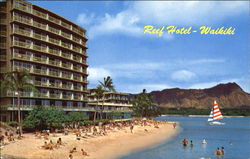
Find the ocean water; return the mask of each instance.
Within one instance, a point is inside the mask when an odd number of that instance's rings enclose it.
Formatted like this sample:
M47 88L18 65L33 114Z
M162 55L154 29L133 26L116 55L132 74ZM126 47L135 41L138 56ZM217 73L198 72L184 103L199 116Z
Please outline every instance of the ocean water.
M162 143L162 144L139 151L120 158L121 159L250 159L250 117L225 117L221 120L227 124L223 125L207 125L207 117L195 117L173 116L163 116L155 119L157 120L178 121L181 127L179 134L174 137L170 140ZM218 146L220 148L223 146L225 149L225 154L222 156L218 156L214 154ZM185 137L189 142L189 144L186 148L182 146L182 141ZM201 143L204 138L208 144L205 145ZM189 145L191 140L193 141L193 147Z

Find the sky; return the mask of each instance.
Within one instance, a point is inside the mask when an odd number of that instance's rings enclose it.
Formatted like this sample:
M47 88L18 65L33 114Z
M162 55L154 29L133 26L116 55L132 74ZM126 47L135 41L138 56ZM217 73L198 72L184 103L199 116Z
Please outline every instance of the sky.
M50 1L31 1L31 3L38 5L51 11L81 26L87 30L87 35L89 39L87 43L88 48L87 52L89 65L88 70L89 74L88 79L89 83L88 88L94 88L99 84L98 81L103 81L103 77L110 76L113 80L117 92L140 93L144 88L149 92L155 90L161 90L169 88L198 89L209 88L221 83L235 82L241 86L244 91L250 93L250 14L248 1L158 1ZM215 29L222 27L227 28L231 27L235 28L234 35L224 35L200 34L199 30L200 26L206 26ZM198 32L189 34L168 34L166 27L171 25L175 25L177 29L190 27ZM144 33L144 26L151 25L156 29L164 27L164 33L160 36L157 34Z

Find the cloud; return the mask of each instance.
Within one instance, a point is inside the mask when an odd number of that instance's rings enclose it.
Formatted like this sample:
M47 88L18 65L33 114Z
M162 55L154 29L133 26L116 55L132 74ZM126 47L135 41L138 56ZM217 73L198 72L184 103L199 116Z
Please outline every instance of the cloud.
M173 73L172 73L171 77L173 80L182 81L189 81L195 77L196 77L196 74L187 70L181 70L177 71Z
M187 63L192 64L198 64L213 63L223 63L227 60L223 59L198 59L196 60L192 60Z
M89 34L90 38L94 37L98 35L108 34L117 32L127 34L136 36L140 34L141 31L142 33L142 29L135 24L139 21L137 20L139 20L137 16L131 14L126 12L122 12L115 15L113 16L107 13L106 13L104 17L100 19L99 23L96 25L95 25L89 29Z
M78 15L77 18L77 23L81 25L88 25L92 23L93 23L93 22L96 18L94 14L93 13L89 15L85 14L86 13L82 13Z
M92 67L88 68L89 76L88 75L88 80L95 82L99 81L97 80L101 80L105 77L108 76L112 76L111 72L110 71L103 68L98 68L94 67L90 68Z
M144 25L153 25L157 27L160 27L168 25L177 25L181 27L186 26L194 26L207 25L218 24L223 20L240 14L248 11L249 2L239 1L234 2L222 1L160 1L138 1L127 3L124 7L125 9L114 15L107 13L101 18L96 20L96 23L89 29L89 33L90 39L100 35L111 34L116 33L121 34L125 34L131 36L143 36L143 29ZM164 39L170 40L173 39L173 36L164 36ZM87 18L83 14L83 19Z

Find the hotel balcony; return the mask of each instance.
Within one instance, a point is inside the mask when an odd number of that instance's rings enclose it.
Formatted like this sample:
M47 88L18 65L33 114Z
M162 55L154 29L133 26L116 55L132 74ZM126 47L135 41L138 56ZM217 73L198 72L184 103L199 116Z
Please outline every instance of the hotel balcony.
M72 95L66 95L64 94L62 95L63 99L66 99L71 100L72 99Z
M62 31L61 32L61 36L66 37L66 38L71 40L71 35L66 33Z
M66 74L62 73L62 77L68 79L72 79L72 75L70 74Z
M78 62L82 62L83 61L84 62L86 60L81 60L83 59L75 56L73 56L73 60Z
M48 86L47 82L44 82L38 81L37 80L33 82L35 86L39 86L46 87Z
M63 88L71 90L72 89L72 85L63 84L62 87Z
M33 61L43 63L47 63L47 59L45 58L44 58L33 56Z
M61 86L62 85L58 83L54 83L53 82L49 83L48 87L59 88L65 88Z
M47 70L39 69L34 68L33 71L33 73L43 75L47 75Z
M60 62L51 60L49 60L49 64L52 65L61 67L60 66Z
M71 25L64 22L61 22L61 26L62 26L67 29L70 30L71 30Z
M35 33L31 34L31 32L23 29L20 29L16 27L14 27L13 32L14 33L29 37L43 41L45 41L59 46L70 50L81 54L84 53L84 54L86 53L82 51L82 48L73 46L70 46L73 44L66 43L62 41L56 39L50 38L47 39L47 37L43 35ZM46 25L43 24L35 21L33 22L33 26L37 27L41 29L47 30L47 29ZM55 34L60 35L60 31L59 30L52 27L49 27L48 31L49 31ZM25 23L28 23L32 21L25 18L16 18L19 19L23 19L19 21L25 21ZM82 46L82 42L78 39L74 37L73 36L74 41L78 43ZM69 37L69 39L71 39L69 34L68 34L61 32L65 35L62 35L62 37ZM15 16L13 17L17 17L19 16Z
M19 66L14 65L13 67L14 71L16 69L24 69L30 72L31 73L32 73L44 76L46 75L47 77L47 75L58 78L66 79L70 80L74 80L78 82L85 82L86 84L86 80L83 80L79 77L74 77L76 78L72 79L72 74L66 74L62 73L61 77L60 74L60 72L51 71L47 71L47 69L41 69L31 68L27 68ZM50 73L47 73L48 72Z
M62 63L62 67L66 68L67 69L72 69L72 68L70 64Z
M73 89L75 90L82 91L82 87L74 86Z
M29 19L18 16L14 15L16 16L13 16L13 20L15 21L19 21L18 22L30 25L32 25L32 23L31 19ZM33 24L34 26L34 21Z
M47 19L47 14L41 12L33 9L33 14L41 18L46 19Z
M0 55L0 61L6 61L6 57L8 56L4 55Z
M17 28L14 28L14 33L20 34L26 36L31 36L31 32L29 31Z
M43 35L35 33L34 32L32 37L39 40L46 41L47 39L47 37Z
M13 56L15 58L27 60L31 60L31 56L19 54L18 53L14 53Z
M60 31L59 30L49 26L49 30L48 28L49 31L58 35L60 35Z
M59 19L45 13L39 12L41 11L36 10L31 7L33 5L31 4L26 2L22 2L26 4L24 5L20 5L16 3L14 3L13 8L14 10L14 8L28 13L49 21L53 23L63 27L67 29L68 30L72 31L86 38L87 40L87 37L83 31L82 30L75 27L70 24L68 24L64 22ZM3 7L1 7L0 10L2 12L6 12L6 9Z
M63 109L65 111L78 111L76 112L83 111L83 112L90 111L95 111L95 109L91 107L76 107L60 106L53 106L56 108ZM37 106L38 105L21 105L21 110L24 110L29 111L33 109L33 108ZM8 105L7 108L9 110L16 110L18 109L16 105ZM42 106L45 107L52 107L50 106Z
M47 30L47 25L34 21L33 22L33 26L39 28L43 30Z
M16 3L12 3L14 4L13 7L14 8L28 13L32 13L32 11L31 7L27 7L32 5L24 1L22 2L26 5L20 5Z
M56 39L50 38L49 37L49 42L55 44L56 45L60 45L60 41Z
M48 16L48 20L59 25L61 24L60 20L57 19L51 16Z
M49 75L55 77L60 77L60 73L59 72L49 71Z
M7 9L6 11L6 7L0 7L0 12L2 13L6 13Z
M23 47L21 48L26 48L30 49L31 47L31 43L21 42L23 41L14 40L13 43L14 46Z
M53 93L49 93L49 97L51 98L60 99L61 98L60 94Z
M48 53L59 56L60 55L60 51L58 50L49 48L48 51Z
M0 36L7 36L6 33L8 32L1 30L0 32Z
M74 95L74 100L81 100L81 96L77 95Z

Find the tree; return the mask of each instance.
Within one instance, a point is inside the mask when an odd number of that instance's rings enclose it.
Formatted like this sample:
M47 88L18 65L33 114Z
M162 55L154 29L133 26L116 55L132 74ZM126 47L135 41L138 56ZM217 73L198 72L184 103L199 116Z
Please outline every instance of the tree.
M105 91L101 85L98 85L94 92L95 93L94 96L96 97L97 101L97 107L98 105L100 100L103 99L104 93ZM95 124L96 117L96 113L97 111L95 107L94 121Z
M52 128L52 129L56 128L60 128L62 127L62 123L66 122L66 116L63 110L62 109L54 108L46 108L39 106L34 108L33 109L24 120L24 128L32 130L37 129L42 130Z
M109 76L108 75L106 79L104 76L104 80L103 82L99 81L100 85L104 90L106 92L115 92L115 88L114 87L112 78ZM105 93L103 93L102 105L101 114L101 119L103 115L104 104L105 100Z
M155 116L159 115L160 113L160 108L157 107L153 105L153 101L151 95L146 93L146 92L145 88L142 93L136 96L132 101L133 107L132 106L133 111L136 116L149 118Z
M71 112L67 114L66 120L69 122L74 124L75 127L75 124L79 122L87 119L88 118L86 114L82 112Z
M21 115L20 104L20 100L21 92L24 91L32 91L36 92L37 90L33 84L29 82L33 79L32 78L28 71L24 69L20 69L22 70L16 70L12 72L5 73L3 76L3 81L1 81L1 89L8 90L6 91L11 91L15 92L15 95L17 95L17 99L18 115L18 120L20 132L20 135L22 135L22 124Z
M104 88L105 91L115 92L115 88L114 87L112 78L109 76L108 75L106 79L104 76L104 81L103 82L99 81L100 85Z

